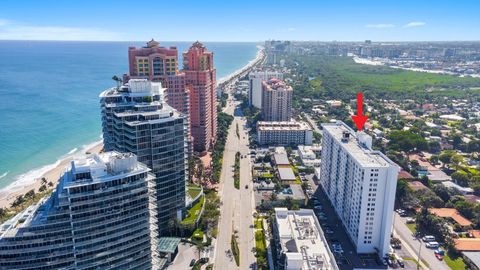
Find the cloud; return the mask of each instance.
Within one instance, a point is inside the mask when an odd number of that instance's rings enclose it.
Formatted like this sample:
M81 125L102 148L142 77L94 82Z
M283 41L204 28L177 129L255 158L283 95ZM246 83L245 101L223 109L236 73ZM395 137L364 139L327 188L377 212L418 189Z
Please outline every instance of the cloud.
M365 27L370 28L376 28L380 29L387 28L393 28L396 26L393 24L369 24L365 25Z
M426 23L424 22L411 22L406 24L402 27L406 28L417 27L426 25Z
M0 19L0 40L55 40L78 41L113 41L122 39L120 34L99 28L77 27L51 26L35 26L17 23L4 19Z

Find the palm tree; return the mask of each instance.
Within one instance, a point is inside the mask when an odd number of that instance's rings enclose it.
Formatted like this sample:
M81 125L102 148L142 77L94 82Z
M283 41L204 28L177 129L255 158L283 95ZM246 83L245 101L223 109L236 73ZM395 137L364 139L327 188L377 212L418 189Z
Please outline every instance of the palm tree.
M206 248L205 243L204 245L203 240L202 238L202 242L198 243L197 243L195 247L198 253L198 257L199 259L201 258L201 254Z

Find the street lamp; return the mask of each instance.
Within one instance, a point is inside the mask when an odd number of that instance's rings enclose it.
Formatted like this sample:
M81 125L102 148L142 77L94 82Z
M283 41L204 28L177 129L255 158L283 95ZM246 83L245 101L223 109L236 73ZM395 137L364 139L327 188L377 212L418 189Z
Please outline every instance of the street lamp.
M421 240L419 238L419 234L417 233L415 233L415 237L419 242L419 246L417 258L417 270L421 269L420 268L420 264L421 258L420 260L421 252L422 243ZM418 217L416 220L416 228L419 228L418 223Z
M417 270L419 270L420 266L420 256L422 244L420 240L418 238L418 236L416 239L419 240L420 244L419 247L417 259Z

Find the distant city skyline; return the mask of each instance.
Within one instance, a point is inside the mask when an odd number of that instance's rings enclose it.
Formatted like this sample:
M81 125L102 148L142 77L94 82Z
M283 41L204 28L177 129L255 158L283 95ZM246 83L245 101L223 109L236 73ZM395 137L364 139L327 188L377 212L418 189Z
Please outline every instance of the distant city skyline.
M463 41L480 40L480 19L477 13L480 8L480 2L444 0L432 2L408 0L396 3L381 1L357 1L314 2L264 1L260 2L248 0L239 2L202 1L160 2L149 1L144 5L134 5L126 1L95 1L61 2L50 0L39 1L27 0L20 1L4 0L0 12L0 40L59 40L98 41L137 41L148 40L153 37L159 40L178 41L246 41L250 42L272 39L311 41L360 41L368 39L375 41Z

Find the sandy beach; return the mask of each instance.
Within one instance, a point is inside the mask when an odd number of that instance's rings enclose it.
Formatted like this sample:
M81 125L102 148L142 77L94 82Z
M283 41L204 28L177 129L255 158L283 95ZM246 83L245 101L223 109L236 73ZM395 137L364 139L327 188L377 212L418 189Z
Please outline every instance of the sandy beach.
M13 189L10 185L0 191L0 208L8 208L18 195L22 195L29 191L33 189L37 192L41 185L41 180L43 177L47 179L47 182L52 182L56 186L59 179L73 158L78 158L86 155L86 153L98 153L102 150L103 146L103 142L100 141L85 149L81 152L72 154L67 156L60 161L57 166L49 170L36 179L30 183L19 186L15 185Z
M220 78L217 82L217 86L221 84L224 84L233 79L237 76L248 70L258 63L261 59L263 59L265 52L264 53L264 48L261 46L257 46L258 50L258 51L255 58L250 61L246 65L232 73L225 77Z

